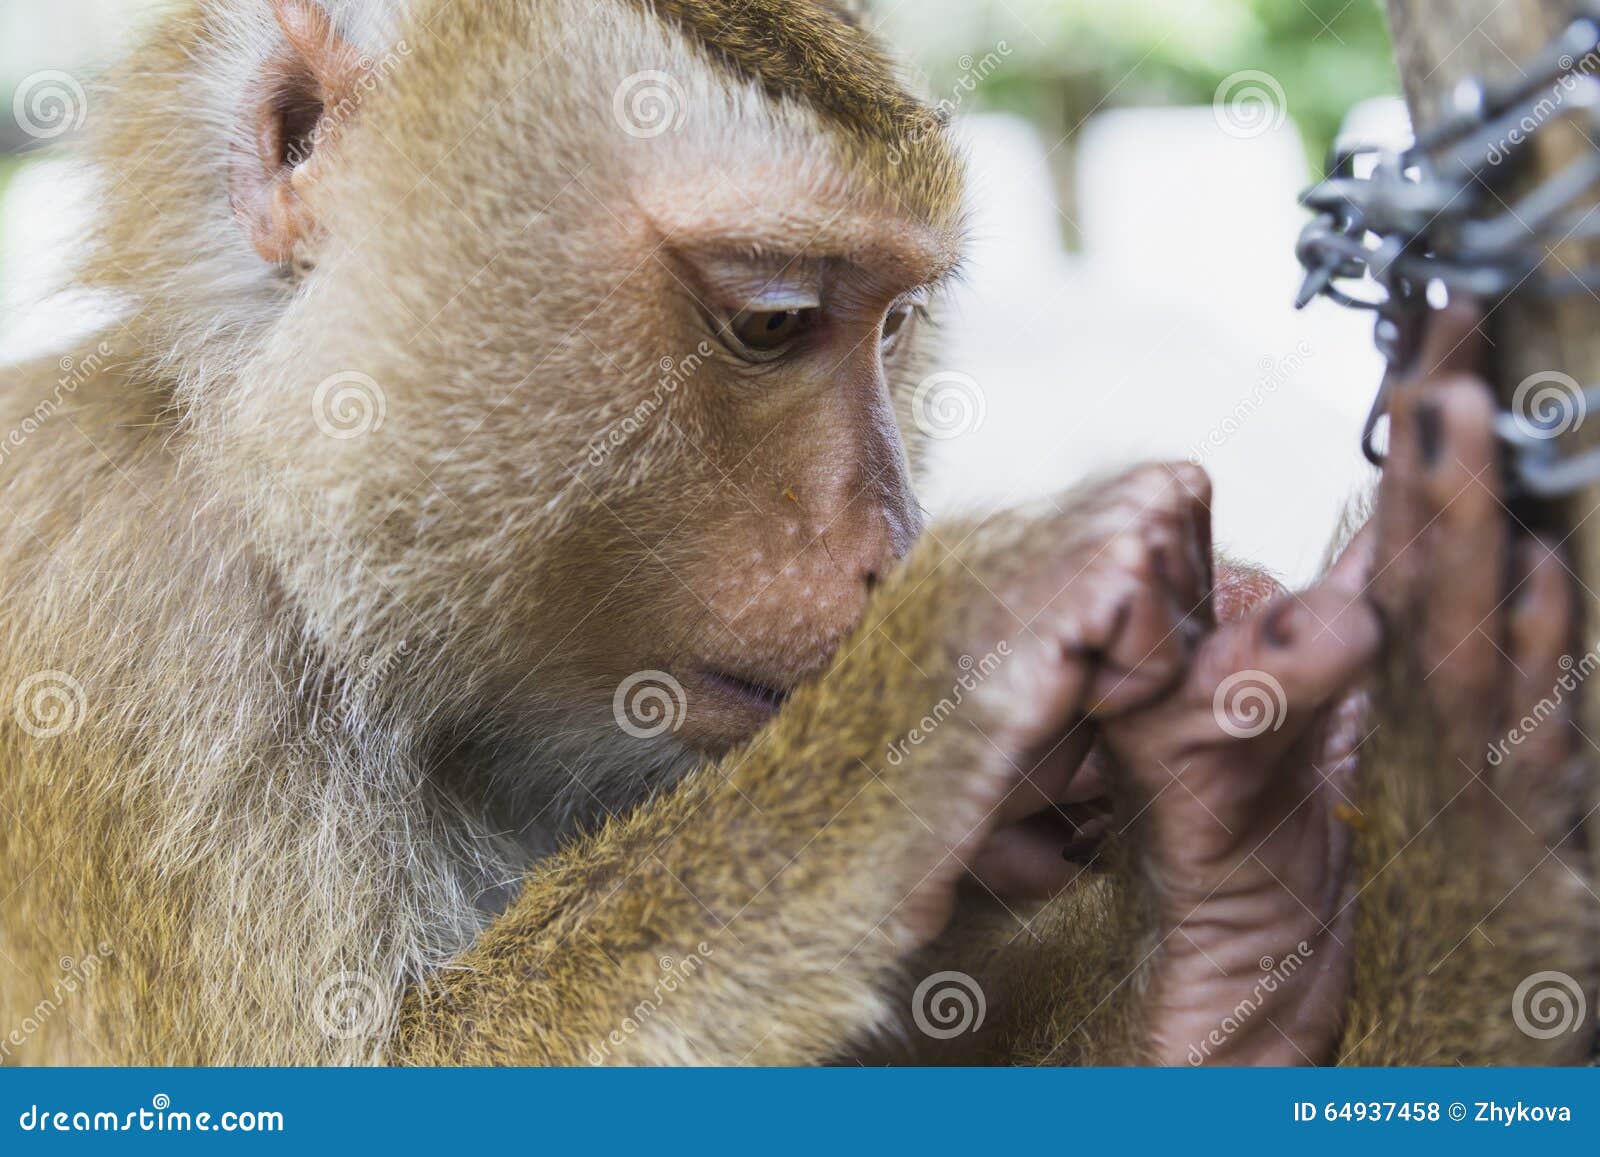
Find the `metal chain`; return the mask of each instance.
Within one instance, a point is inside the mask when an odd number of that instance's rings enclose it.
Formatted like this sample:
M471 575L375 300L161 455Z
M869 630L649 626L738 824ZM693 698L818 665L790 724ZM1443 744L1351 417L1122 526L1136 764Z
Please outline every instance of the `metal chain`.
M1524 158L1534 137L1549 124L1576 119L1590 135L1600 137L1600 14L1585 11L1566 26L1516 83L1500 88L1469 80L1457 86L1444 119L1402 150L1341 143L1336 145L1328 177L1303 193L1302 202L1316 214L1300 235L1296 253L1307 274L1295 304L1301 308L1319 296L1377 314L1375 341L1391 366L1365 424L1361 446L1370 462L1383 465L1374 437L1387 407L1390 383L1409 361L1425 317L1442 288L1446 294L1498 300L1512 293L1550 298L1600 290L1600 265L1551 272L1543 264L1550 246L1600 237L1600 215L1592 211L1600 181L1600 152L1587 153L1507 207L1494 195L1492 178ZM1563 458L1556 439L1592 406L1600 410L1600 385L1582 389L1564 375L1550 374L1543 390L1519 390L1512 407L1497 420L1514 484L1533 497L1556 498L1600 479L1600 448ZM1550 385L1558 380L1572 384L1564 393Z

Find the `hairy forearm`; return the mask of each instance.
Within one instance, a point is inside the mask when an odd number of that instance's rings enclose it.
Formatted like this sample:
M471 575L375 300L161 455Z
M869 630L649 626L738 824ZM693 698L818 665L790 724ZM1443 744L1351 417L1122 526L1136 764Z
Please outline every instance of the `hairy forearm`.
M1363 770L1357 843L1360 887L1354 901L1357 970L1339 1062L1356 1065L1539 1064L1582 1062L1594 1037L1575 1021L1567 1032L1547 1033L1534 1004L1551 999L1583 1004L1600 971L1600 909L1577 859L1568 862L1560 847L1561 819L1535 837L1522 817L1543 828L1532 809L1490 797L1444 744L1445 726L1426 726L1427 706L1393 683L1379 694L1388 709ZM1549 769L1524 768L1524 775L1544 775Z
M939 661L914 637L890 638L867 627L846 649L849 656L834 673L797 693L772 725L746 748L697 771L675 788L537 866L510 907L463 956L408 995L395 1053L410 1063L604 1063L807 1064L833 1059L888 1016L886 995L896 969L940 916L921 911L913 894L935 873L955 874L960 867L931 833L944 811L956 816L962 801L951 787L973 763L978 735L953 724L918 754L935 756L928 765L885 766L884 738L902 730L893 722L928 695L903 683L892 700L876 684L904 650L933 670Z
M835 854L835 839L792 823L760 799L765 756L756 751L745 769L702 769L682 789L566 850L530 875L512 906L465 955L410 994L396 1051L403 1062L428 1064L807 1064L838 1055L847 1039L883 1017L882 976L902 948L892 922L879 926L892 901L843 875L831 884L822 869Z
M1115 1065L1147 1063L1149 1050L1145 1004L1152 938L1142 932L1140 915L1126 885L1111 875L1092 874L1044 904L1022 905L1001 901L973 887L964 897L948 930L912 963L901 998L913 1059L920 1063L944 1065ZM928 979L946 972L969 978L938 985ZM956 1004L958 986L970 992L964 1005ZM918 1022L918 1013L938 1035L930 1035ZM982 1024L973 1011L981 1000ZM918 982L930 981L918 997ZM941 991L950 1004L940 1007Z

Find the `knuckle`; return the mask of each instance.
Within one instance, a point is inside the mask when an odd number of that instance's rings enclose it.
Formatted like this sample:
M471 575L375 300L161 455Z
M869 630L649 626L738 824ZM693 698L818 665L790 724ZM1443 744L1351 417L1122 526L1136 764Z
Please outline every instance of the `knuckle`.
M1178 461L1169 464L1168 468L1183 497L1182 502L1187 508L1202 507L1209 507L1212 495L1212 484L1208 472L1199 465L1191 462Z

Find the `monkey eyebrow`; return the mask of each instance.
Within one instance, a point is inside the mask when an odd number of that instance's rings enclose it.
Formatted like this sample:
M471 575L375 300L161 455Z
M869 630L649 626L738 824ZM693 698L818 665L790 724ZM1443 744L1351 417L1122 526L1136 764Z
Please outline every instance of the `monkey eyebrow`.
M707 244L668 244L667 253L701 295L730 309L750 308L750 303L768 300L819 304L828 284L840 282L851 296L864 290L875 296L900 302L924 300L960 275L962 264L957 254L932 252L924 246L882 245L876 240L841 251L825 246L807 246L799 251L783 247L758 247L733 242L726 235Z
M891 211L862 211L799 198L787 201L779 208L752 205L747 198L730 202L716 192L689 199L671 187L650 189L636 198L636 205L655 233L658 245L693 263L733 259L769 264L772 272L831 263L897 281L901 286L938 286L959 269L966 247L965 222L949 227L928 224Z

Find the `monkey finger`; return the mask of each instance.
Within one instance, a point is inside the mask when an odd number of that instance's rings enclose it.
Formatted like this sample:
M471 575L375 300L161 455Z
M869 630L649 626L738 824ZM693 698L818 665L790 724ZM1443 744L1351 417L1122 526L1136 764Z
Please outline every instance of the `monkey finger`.
M1375 522L1370 522L1353 536L1318 585L1324 588L1342 590L1352 598L1364 596L1371 583L1379 545L1379 532Z
M1480 374L1483 370L1486 348L1486 338L1482 329L1483 311L1474 300L1456 298L1443 308L1427 315L1427 325L1416 360L1405 372L1404 380L1419 381L1447 376Z
M1070 799L1075 795L1072 787L1080 776L1080 770L1096 737L1096 729L1087 719L1077 717L1066 730L1016 761L1021 777L1015 788L1000 802L997 819L999 824L1006 824Z
M1381 624L1369 603L1334 584L1281 598L1232 631L1229 638L1204 651L1199 661L1203 687L1211 688L1213 723L1223 744L1243 737L1259 744L1267 761L1300 740L1323 711L1355 683L1377 656L1382 642Z
M970 867L971 874L989 890L1002 897L1025 900L1047 899L1074 883L1085 869L1064 854L1074 841L1074 834L1067 820L1045 813L1038 813L1036 819L1008 825L994 832L976 853Z
M1103 719L1146 705L1177 684L1187 670L1200 636L1201 625L1192 618L1188 592L1180 592L1154 575L1133 587L1119 609L1117 625L1098 653L1086 696L1087 713Z
M1421 539L1421 580L1416 592L1420 616L1419 665L1430 695L1450 719L1466 714L1481 716L1501 687L1503 616L1510 532L1507 515L1499 495L1493 401L1486 386L1475 378L1457 377L1434 381L1425 391L1416 413L1426 522Z
M1370 592L1373 602L1391 622L1398 622L1408 615L1416 597L1422 571L1421 539L1426 525L1422 459L1416 416L1417 389L1398 389L1390 399L1388 445L1372 523L1376 541L1374 546Z
M1484 354L1480 311L1472 303L1456 302L1429 317L1428 328L1415 364L1393 383L1388 409L1388 447L1375 518L1378 527L1374 561L1374 599L1387 616L1398 621L1413 605L1423 559L1415 547L1428 522L1424 494L1424 460L1436 430L1433 417L1418 417L1418 407L1428 386L1442 377L1461 377L1476 372Z
M1210 631L1217 623L1217 600L1223 594L1237 590L1242 596L1248 583L1246 568L1218 567L1212 538L1211 483L1203 469L1196 466L1172 467L1174 484L1183 494L1167 520L1167 532L1175 540L1174 559L1165 566L1162 579L1170 586L1189 620L1201 631Z
M1573 588L1556 548L1541 540L1526 540L1517 549L1518 571L1523 577L1512 597L1508 646L1513 674L1500 722L1506 731L1502 742L1491 746L1488 757L1492 767L1504 763L1514 745L1517 749L1511 779L1542 778L1568 760L1574 748L1573 708L1580 680L1595 660L1586 655L1580 667L1569 652L1575 615Z

